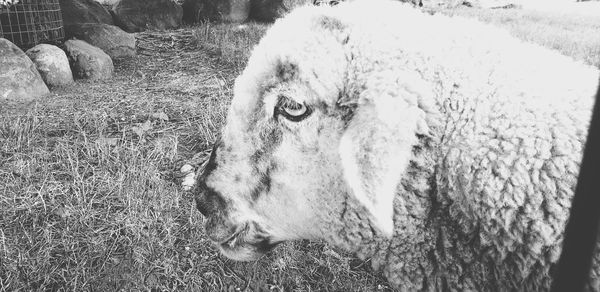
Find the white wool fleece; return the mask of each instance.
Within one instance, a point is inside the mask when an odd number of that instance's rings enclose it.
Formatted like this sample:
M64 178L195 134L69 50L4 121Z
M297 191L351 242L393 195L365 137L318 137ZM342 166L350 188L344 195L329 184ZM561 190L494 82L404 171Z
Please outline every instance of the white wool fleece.
M327 7L308 7L299 9L275 24L255 50L244 73L236 86L236 96L257 96L279 64L299 64L296 78L304 81L313 94L292 97L300 103L357 106L356 117L349 125L349 130L358 129L354 136L369 136L391 159L381 160L374 150L360 157L375 169L351 169L344 175L355 196L335 207L328 203L322 206L331 208L330 229L323 236L330 242L355 252L363 258L371 258L376 269L380 269L398 290L470 290L477 291L516 290L529 291L548 290L560 251L564 227L568 216L599 77L598 70L548 49L520 41L502 30L464 18L425 14L407 5L390 1L364 0ZM234 127L255 103L254 99L237 98L232 105L227 127ZM374 215L384 229L393 227L393 239L381 238L363 218ZM599 291L599 267L596 255L590 288ZM342 152L358 153L364 149L341 138ZM397 185L392 204L383 207L378 200L387 200L386 194ZM360 180L371 170L377 176L379 168L390 171L365 182ZM375 116L360 116L365 104L374 107ZM386 96L402 98L386 105ZM404 145L395 152L386 143ZM393 214L393 222L384 218ZM273 109L272 101L264 108Z

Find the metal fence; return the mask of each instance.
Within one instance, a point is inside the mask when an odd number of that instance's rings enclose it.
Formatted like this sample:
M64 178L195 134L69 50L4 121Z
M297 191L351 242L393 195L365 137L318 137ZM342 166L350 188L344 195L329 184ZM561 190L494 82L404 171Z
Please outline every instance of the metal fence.
M60 41L64 38L64 33L62 17L60 6L58 0L0 0L0 36L9 40L23 49L28 49L40 43L56 43Z

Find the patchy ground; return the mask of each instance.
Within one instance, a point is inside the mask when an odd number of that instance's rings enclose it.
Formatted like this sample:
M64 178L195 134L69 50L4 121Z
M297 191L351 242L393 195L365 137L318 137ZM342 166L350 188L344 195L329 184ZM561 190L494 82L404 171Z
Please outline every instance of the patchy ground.
M384 280L371 272L370 265L321 243L297 242L279 246L273 254L254 263L236 263L223 258L203 236L202 217L195 209L191 195L180 190L178 168L196 153L206 151L222 125L231 94L232 81L242 65L217 60L225 53L198 43L211 32L197 28L165 32L147 32L138 35L138 57L116 61L116 75L112 80L91 82L79 81L71 86L53 90L50 96L28 105L3 105L0 109L0 249L0 291L35 290L80 290L224 291L360 291L389 290Z

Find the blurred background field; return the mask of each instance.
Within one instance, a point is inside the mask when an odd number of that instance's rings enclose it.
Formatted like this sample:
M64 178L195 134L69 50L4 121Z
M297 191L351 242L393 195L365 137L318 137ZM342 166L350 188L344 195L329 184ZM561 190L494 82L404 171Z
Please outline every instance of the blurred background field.
M537 9L482 9L463 7L441 10L443 14L475 18L483 22L490 23L508 30L513 35L525 41L535 43L558 51L573 58L600 67L600 2L589 3L574 3L584 5L588 10L568 8L573 6L569 5L562 9Z
M138 57L116 61L116 76L110 81L79 81L73 86L56 90L48 97L26 105L3 106L0 110L0 291L83 291L390 291L381 275L371 270L370 265L324 243L303 241L287 243L257 262L239 263L225 259L203 236L202 217L195 209L191 194L180 190L178 169L195 154L209 149L223 123L232 94L233 80L243 68L253 47L268 28L265 24L250 23L241 25L205 23L172 31L150 31L137 34ZM583 13L534 9L488 9L463 7L454 9L438 9L441 13L471 17L505 28L519 38L554 49L588 64L600 66L600 18Z

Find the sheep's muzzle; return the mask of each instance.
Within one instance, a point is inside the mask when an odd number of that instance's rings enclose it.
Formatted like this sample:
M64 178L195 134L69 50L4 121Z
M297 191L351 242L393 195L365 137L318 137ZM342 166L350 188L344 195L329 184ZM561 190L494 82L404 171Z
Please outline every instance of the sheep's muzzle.
M248 261L257 259L275 247L280 242L273 242L268 234L255 222L239 222L233 219L230 203L225 196L207 185L206 180L217 167L216 158L219 141L213 147L211 155L202 172L198 177L195 187L194 192L197 208L205 218L205 232L209 239L217 245L221 252L226 256L232 259L242 261Z

